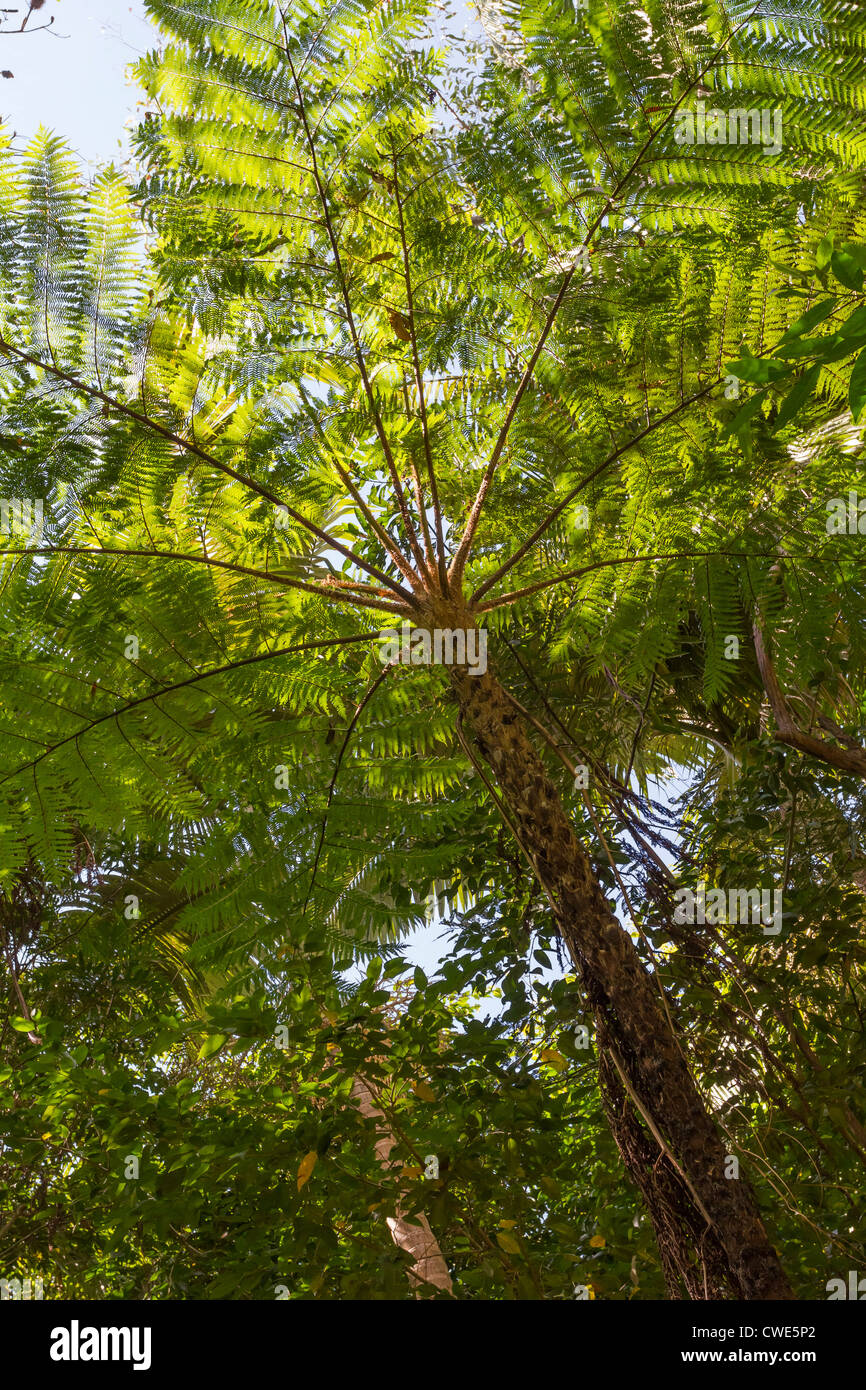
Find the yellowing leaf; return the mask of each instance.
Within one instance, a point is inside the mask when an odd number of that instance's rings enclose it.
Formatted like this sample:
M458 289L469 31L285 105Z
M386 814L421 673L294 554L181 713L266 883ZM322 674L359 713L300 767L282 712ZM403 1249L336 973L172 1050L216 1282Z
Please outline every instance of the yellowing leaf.
M496 1233L497 1242L504 1251L509 1254L516 1255L520 1254L520 1247L516 1239L506 1232L501 1231Z
M403 315L396 311L388 310L388 317L392 328L399 339L404 342L411 341L411 329L409 320Z
M544 1049L541 1053L541 1060L553 1065L558 1072L562 1072L566 1068L567 1064L566 1060L562 1054L555 1049Z
M420 1081L415 1083L413 1088L416 1095L421 1099L427 1101L434 1101L436 1097L434 1092L427 1082Z
M595 1234L590 1239L589 1243L591 1247L600 1249L605 1247L606 1242L604 1237L599 1234Z
M500 1226L506 1229L513 1229L517 1223L513 1220L502 1219L500 1222Z
M422 1177L424 1169L420 1166L404 1165L401 1170L401 1174L403 1177L412 1179Z
M317 1154L315 1150L306 1154L299 1165L297 1177L297 1186L299 1191L309 1179L315 1167L317 1160Z

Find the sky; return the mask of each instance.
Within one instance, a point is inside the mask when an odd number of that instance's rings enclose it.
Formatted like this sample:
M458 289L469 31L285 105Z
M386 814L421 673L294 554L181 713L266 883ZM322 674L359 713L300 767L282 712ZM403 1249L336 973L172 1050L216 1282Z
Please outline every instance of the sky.
M0 115L5 126L16 132L15 148L24 147L41 123L66 140L86 164L91 166L124 159L126 129L138 123L141 91L127 75L127 66L156 46L156 33L145 17L143 0L48 0L43 9L32 15L23 34L0 33L0 69L10 70L14 77L0 81ZM3 0L3 8L18 6L21 17L27 11L27 0ZM39 29L54 14L50 29ZM3 29L18 21L9 16Z

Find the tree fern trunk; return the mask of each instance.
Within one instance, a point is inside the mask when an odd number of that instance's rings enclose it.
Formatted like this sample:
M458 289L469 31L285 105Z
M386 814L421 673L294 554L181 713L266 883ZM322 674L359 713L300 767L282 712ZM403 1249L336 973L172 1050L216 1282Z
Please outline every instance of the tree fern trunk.
M725 1178L726 1149L698 1091L662 1007L658 985L647 972L631 940L611 912L584 848L578 843L558 793L529 740L521 718L492 672L476 676L453 666L451 677L464 723L492 771L507 814L550 901L560 931L575 962L594 1015L604 1103L624 1162L648 1204L673 1297L681 1296L675 1286L678 1278L691 1298L730 1296L752 1300L793 1298L777 1254L769 1242L751 1189L744 1178Z

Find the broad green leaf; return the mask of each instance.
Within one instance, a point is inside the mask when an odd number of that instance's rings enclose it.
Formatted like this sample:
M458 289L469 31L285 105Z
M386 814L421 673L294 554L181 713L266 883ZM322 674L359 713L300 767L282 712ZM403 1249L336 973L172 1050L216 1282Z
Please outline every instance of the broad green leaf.
M776 381L785 375L788 369L785 365L768 358L759 358L749 357L726 363L726 371L744 381L763 385Z
M842 337L860 337L866 334L866 305L861 305L855 310L838 331Z
M849 389L849 406L855 423L859 421L866 407L866 349L864 349L858 357L852 370Z
M725 426L723 432L725 436L737 433L747 425L757 413L767 398L769 393L767 388L751 396Z
M840 244L839 251L849 256L866 272L866 244L855 242L847 241Z
M846 251L838 251L833 253L831 260L831 270L835 277L848 288L855 290L863 289L864 279L864 272L860 265L859 260Z
M816 253L816 264L819 271L825 269L829 266L833 252L834 240L832 234L821 239L818 245Z
M822 369L819 363L803 373L785 398L773 426L774 432L782 429L789 423L805 404L811 395Z
M830 316L834 311L838 302L838 296L821 301L810 309L792 324L782 338L780 346L793 338L803 335Z

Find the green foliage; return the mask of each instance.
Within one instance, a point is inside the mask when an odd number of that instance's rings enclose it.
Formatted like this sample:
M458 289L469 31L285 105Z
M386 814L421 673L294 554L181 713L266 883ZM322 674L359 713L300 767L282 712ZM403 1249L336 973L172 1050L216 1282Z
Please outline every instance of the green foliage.
M865 392L862 15L841 2L773 6L673 0L589 6L508 4L495 46L448 53L432 41L423 0L296 5L284 18L271 0L148 1L165 43L138 67L152 105L136 137L141 177L132 189L111 169L85 189L63 144L46 135L0 165L0 437L3 497L44 499L42 537L3 536L0 558L0 898L9 1022L0 1034L4 1106L2 1267L51 1273L50 1297L227 1298L411 1298L414 1292L384 1216L426 1212L462 1298L640 1298L665 1296L659 1255L601 1115L593 1052L574 1043L586 1004L553 947L549 917L460 734L446 672L379 662L377 634L410 613L407 568L428 554L453 564L480 484L492 482L466 552L464 589L488 635L491 662L522 707L602 885L638 938L725 1138L748 1171L798 1293L821 1298L826 1278L862 1256L863 1070L863 793L858 779L775 743L754 637L762 629L798 723L851 750L866 729L866 625L859 534L830 535L826 507L857 484ZM784 885L785 931L771 942L742 925L673 927L672 890L701 878L717 886ZM677 117L698 105L780 110L785 138L776 157L756 144L676 144ZM387 1169L350 1091L359 1074L381 1086L396 1144ZM452 930L439 972L410 970L401 943L434 919ZM570 763L591 769L588 792L575 792Z

